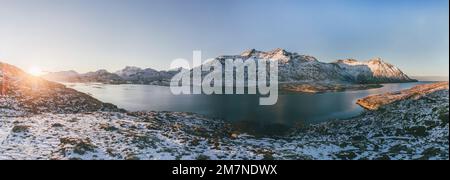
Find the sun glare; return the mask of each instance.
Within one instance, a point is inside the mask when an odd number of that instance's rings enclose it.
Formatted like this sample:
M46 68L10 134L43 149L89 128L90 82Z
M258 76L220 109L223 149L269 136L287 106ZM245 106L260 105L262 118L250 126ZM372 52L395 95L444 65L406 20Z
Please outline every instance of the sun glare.
M43 75L43 72L41 68L34 66L35 67L31 67L28 71L28 73L34 76L38 76Z

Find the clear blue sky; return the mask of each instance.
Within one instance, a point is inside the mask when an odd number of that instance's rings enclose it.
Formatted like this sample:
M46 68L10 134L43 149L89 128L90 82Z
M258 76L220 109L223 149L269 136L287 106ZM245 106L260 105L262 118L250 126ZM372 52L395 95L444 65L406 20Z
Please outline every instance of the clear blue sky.
M237 54L246 49L252 48L267 50L279 47L292 51L315 56L322 61L328 62L344 58L351 58L366 60L375 57L381 57L398 66L410 75L432 75L449 76L449 0L444 0L0 0L0 59L26 69L32 66L39 66L45 70L54 71L73 69L82 72L100 69L114 71L128 65L166 69L174 58L192 58L192 50L202 50L206 59L225 54Z

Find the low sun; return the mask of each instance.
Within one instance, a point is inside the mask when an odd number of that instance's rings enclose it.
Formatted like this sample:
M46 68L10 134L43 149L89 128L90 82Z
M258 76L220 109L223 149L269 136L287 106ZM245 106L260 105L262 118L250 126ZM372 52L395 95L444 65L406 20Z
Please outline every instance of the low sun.
M28 73L34 76L39 76L43 75L43 73L42 69L36 66L32 67L28 70Z

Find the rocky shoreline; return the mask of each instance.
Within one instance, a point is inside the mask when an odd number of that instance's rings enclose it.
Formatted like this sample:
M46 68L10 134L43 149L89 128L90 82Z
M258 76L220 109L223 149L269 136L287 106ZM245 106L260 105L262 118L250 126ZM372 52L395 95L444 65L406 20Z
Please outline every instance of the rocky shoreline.
M413 88L404 90L403 91L386 93L384 94L374 95L364 98L358 100L357 103L358 104L363 107L369 110L376 110L385 105L388 104L398 101L411 98L418 99L425 95L438 91L442 90L449 89L449 83L447 82L438 82L438 83L419 85Z
M312 94L317 93L335 92L352 91L363 90L374 89L383 87L383 85L377 84L359 84L339 83L280 83L280 92L283 93L287 94L298 93L308 93Z

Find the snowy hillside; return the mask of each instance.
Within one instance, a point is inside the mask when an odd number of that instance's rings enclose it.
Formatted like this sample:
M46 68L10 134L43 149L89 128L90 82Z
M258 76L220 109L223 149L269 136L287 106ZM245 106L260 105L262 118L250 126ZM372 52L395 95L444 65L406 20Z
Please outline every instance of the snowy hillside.
M44 112L61 113L70 113L89 112L101 110L107 110L118 111L117 107L111 104L104 103L90 96L66 87L64 85L48 81L41 78L32 76L25 73L21 70L11 65L0 62L0 88L1 92L0 101L0 107L2 107L2 111L15 112L20 112L25 111L31 113L40 113Z
M353 79L356 83L374 83L397 82L407 82L413 80L405 74L398 68L384 61L380 58L376 58L365 62L360 62L356 60L351 59L343 60L339 60L334 64L336 64L347 73L350 74Z

